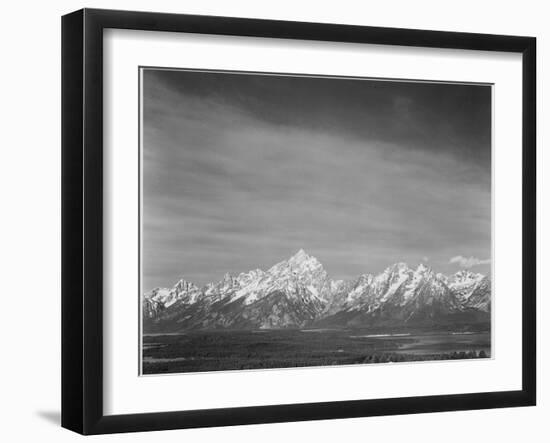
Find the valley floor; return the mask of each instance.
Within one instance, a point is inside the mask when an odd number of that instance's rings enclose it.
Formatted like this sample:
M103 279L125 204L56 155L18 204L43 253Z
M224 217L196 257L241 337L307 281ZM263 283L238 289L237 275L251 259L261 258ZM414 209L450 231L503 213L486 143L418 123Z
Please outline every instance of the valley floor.
M478 327L474 329L453 331L394 330L390 332L382 330L346 329L310 329L241 331L227 330L194 331L177 334L164 334L143 335L143 375L152 374L299 367L399 362L477 358L486 358L491 356L491 336L489 327Z

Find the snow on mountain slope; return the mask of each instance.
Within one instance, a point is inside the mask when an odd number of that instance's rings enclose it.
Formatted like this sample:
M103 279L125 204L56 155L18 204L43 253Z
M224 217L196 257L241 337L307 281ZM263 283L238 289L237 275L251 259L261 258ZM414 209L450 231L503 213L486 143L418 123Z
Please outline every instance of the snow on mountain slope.
M177 330L204 328L270 328L303 327L318 322L342 326L364 326L380 324L403 324L448 322L453 318L485 318L490 309L491 287L488 277L468 271L461 271L449 277L439 274L422 264L413 270L404 263L396 263L377 275L365 274L352 281L331 280L320 262L314 257L301 250L287 260L281 261L265 271L258 269L239 274L236 278L227 273L219 283L210 283L200 289L195 285L182 279L172 289L158 288L144 295L143 311L145 320L144 329ZM480 315L469 315L474 311Z
M491 307L491 280L487 277L483 277L476 285L467 300L465 304L466 307L480 310L485 312L489 312Z
M462 270L451 276L448 280L448 285L451 290L456 296L460 298L464 301L468 300L474 291L477 285L481 282L484 277L482 274L476 273L466 270Z

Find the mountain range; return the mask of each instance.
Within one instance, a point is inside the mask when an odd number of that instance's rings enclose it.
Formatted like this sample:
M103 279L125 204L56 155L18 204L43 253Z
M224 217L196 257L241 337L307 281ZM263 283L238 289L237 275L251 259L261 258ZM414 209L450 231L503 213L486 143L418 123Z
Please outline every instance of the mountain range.
M356 327L437 326L485 323L490 321L491 297L491 282L488 276L466 270L462 270L450 276L437 273L423 264L414 269L403 263L396 263L379 274L364 274L352 281L332 280L317 259L301 249L289 259L276 264L266 271L257 269L234 276L226 274L221 281L200 287L182 278L171 288L156 288L144 295L142 304L144 333L173 332L198 329L270 329L316 327Z

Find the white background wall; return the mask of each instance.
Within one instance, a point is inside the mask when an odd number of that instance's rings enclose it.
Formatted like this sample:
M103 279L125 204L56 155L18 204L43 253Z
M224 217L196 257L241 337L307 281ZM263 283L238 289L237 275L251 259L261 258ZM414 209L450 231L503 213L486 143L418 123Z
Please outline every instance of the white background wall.
M0 91L1 139L0 186L0 307L0 438L4 441L72 441L84 438L59 427L60 395L60 15L84 7L126 9L342 23L350 24L537 36L538 41L539 249L539 317L539 407L358 419L120 435L96 437L93 441L202 441L247 442L379 440L390 441L454 442L491 440L500 442L525 441L549 441L550 385L546 376L550 367L548 345L550 325L543 322L550 305L545 298L550 286L543 278L550 266L550 235L542 230L550 221L549 180L542 175L550 172L550 157L543 152L544 123L550 121L550 97L542 79L550 75L550 41L549 12L542 1L476 1L446 2L425 0L376 2L283 0L269 2L238 0L205 0L189 2L122 0L84 2L55 0L48 2L5 2L2 6Z

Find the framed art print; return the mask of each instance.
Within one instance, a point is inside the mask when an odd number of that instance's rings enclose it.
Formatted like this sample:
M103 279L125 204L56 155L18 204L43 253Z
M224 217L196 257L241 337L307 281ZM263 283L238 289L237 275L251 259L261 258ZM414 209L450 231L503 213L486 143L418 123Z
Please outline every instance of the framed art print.
M63 17L63 355L62 426L89 434L535 405L535 38L200 16L83 9Z

